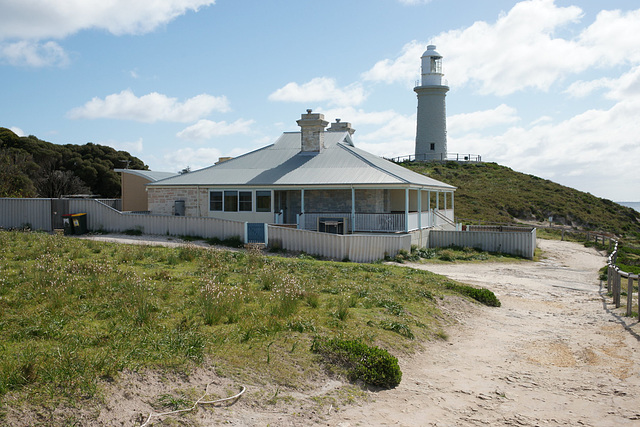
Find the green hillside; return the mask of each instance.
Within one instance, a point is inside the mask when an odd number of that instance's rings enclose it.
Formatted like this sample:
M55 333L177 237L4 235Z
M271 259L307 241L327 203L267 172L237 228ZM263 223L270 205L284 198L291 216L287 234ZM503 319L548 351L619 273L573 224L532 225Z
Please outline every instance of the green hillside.
M149 169L141 160L124 151L118 151L110 147L91 143L80 145L67 144L59 145L41 140L34 136L20 137L7 128L0 127L0 197L59 197L64 194L91 194L111 198L120 196L120 178L113 168L122 168L127 166L132 169Z
M482 222L510 223L523 221L532 222L548 221L549 217L553 217L553 223L568 225L582 229L607 231L622 235L632 235L640 238L640 214L632 209L604 199L532 175L524 174L494 163L483 163L431 162L427 163L405 162L402 165L414 171L458 187L455 193L455 212L458 222L467 223Z

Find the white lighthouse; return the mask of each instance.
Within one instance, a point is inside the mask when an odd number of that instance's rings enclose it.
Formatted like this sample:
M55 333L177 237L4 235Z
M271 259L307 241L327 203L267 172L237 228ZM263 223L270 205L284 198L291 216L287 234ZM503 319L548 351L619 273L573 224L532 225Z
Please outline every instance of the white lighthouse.
M418 98L417 115L417 126L415 150L415 158L420 161L439 160L447 160L446 117L445 98L449 87L443 84L442 57L436 50L436 45L429 45L421 58L421 80L420 85L414 88Z

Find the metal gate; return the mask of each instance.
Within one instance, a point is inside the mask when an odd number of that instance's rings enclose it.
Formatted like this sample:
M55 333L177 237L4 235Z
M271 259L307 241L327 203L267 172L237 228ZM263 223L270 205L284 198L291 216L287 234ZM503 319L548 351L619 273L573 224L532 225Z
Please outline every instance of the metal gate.
M265 234L266 224L264 223L247 223L247 243L266 243L266 232Z
M51 199L51 217L52 229L63 229L63 219L62 215L65 215L69 213L69 199Z

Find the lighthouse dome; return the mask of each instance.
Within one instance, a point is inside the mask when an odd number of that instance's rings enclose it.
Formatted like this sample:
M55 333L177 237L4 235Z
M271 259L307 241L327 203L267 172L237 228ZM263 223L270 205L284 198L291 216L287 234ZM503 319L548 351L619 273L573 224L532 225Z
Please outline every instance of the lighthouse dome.
M428 44L427 49L422 55L422 57L433 57L442 58L442 54L441 56L436 50L435 51L436 47L435 45L429 45Z

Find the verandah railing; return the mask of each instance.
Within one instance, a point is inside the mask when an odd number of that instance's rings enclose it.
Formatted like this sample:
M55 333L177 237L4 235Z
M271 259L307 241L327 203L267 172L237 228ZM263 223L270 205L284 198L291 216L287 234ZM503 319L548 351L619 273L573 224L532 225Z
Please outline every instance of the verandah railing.
M312 212L299 215L300 228L317 232L319 220L330 218L335 219L344 219L344 229L349 231L358 232L405 232L407 228L406 217L405 213L357 213L352 217L351 212ZM431 227L434 225L434 212L410 212L408 216L408 227L409 231Z

